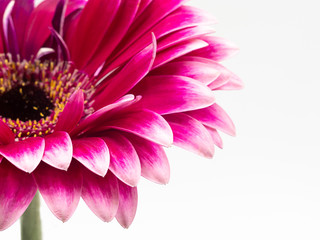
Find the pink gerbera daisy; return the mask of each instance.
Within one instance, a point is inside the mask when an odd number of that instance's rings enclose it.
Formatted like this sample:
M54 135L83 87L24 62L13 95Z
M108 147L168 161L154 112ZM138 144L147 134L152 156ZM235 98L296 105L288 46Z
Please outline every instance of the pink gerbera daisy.
M0 146L0 230L6 229L23 214L38 190L54 215L62 221L67 221L75 210L81 197L92 211L104 221L110 221L115 217L123 227L128 227L134 218L137 205L137 185L141 176L160 184L166 184L169 179L169 164L163 148L173 144L209 158L214 155L214 144L222 148L222 142L217 129L231 135L235 134L234 125L226 113L215 101L213 91L239 89L242 85L240 80L218 62L233 54L236 48L227 41L212 35L214 19L195 8L183 5L184 0L45 0L36 6L33 0L1 0L0 5L0 14L2 21L0 28Z

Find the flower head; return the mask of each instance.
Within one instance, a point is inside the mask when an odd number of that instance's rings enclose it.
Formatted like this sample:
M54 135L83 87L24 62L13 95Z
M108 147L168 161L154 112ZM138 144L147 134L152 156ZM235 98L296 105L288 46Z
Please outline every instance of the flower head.
M38 190L54 215L62 221L67 221L75 210L81 197L95 214L104 221L110 221L115 217L123 227L129 227L134 217L137 205L137 186L140 176L164 185L169 179L169 164L163 148L173 144L209 158L213 156L215 144L221 148L222 143L218 130L231 135L235 134L233 122L215 100L213 92L217 90L241 89L242 83L237 77L218 62L233 54L236 48L225 40L212 35L214 19L196 8L185 6L183 0L45 0L36 6L33 0L0 1L0 15L2 19L0 42L0 229L6 229L21 216Z

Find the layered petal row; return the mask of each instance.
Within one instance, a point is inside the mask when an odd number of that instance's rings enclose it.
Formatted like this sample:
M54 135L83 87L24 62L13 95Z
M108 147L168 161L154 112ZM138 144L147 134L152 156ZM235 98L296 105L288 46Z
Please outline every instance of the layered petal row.
M125 229L131 225L136 214L138 199L138 186L141 176L157 184L168 184L170 176L170 167L165 148L175 145L206 158L212 158L216 147L223 148L220 132L235 136L235 127L229 115L216 103L215 90L236 90L243 87L242 80L220 63L237 52L237 47L228 41L214 35L216 20L204 11L185 4L186 0L17 0L13 1L3 0L0 5L0 84L0 231L8 228L22 215L38 190L53 214L64 223L73 215L81 197L90 209L101 221L109 222L115 218Z

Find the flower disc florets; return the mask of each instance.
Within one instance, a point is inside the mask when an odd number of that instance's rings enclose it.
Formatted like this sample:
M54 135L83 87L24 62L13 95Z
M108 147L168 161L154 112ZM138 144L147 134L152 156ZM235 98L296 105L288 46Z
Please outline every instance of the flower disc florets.
M39 1L30 0L2 0L0 4L0 223L0 231L8 228L22 215L38 190L54 216L64 222L72 217L81 197L92 212L104 221L108 222L115 218L125 228L129 227L135 216L138 200L137 187L141 176L158 184L167 184L170 177L170 166L164 148L174 145L204 157L212 158L216 147L223 148L219 131L235 136L235 127L230 117L216 101L215 92L219 90L236 90L242 88L242 81L233 73L224 67L220 62L234 54L238 49L228 41L214 35L216 20L201 10L184 4L184 0L48 0Z
M1 120L9 126L16 136L16 140L45 135L52 133L60 114L63 110L67 101L74 92L79 89L87 89L84 96L89 97L92 93L93 88L89 83L89 77L85 74L73 68L72 63L34 60L35 61L12 61L10 56L1 55L0 58L0 106L1 104L0 114ZM86 100L85 113L90 113L90 108Z

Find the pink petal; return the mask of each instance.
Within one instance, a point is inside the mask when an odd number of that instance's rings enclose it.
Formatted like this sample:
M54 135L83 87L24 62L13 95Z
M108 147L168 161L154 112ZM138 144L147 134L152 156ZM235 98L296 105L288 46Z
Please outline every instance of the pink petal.
M18 40L20 50L21 49L24 43L24 39L25 29L26 31L25 25L29 18L34 8L34 0L15 0L15 3L12 12L12 17L16 31L17 38Z
M165 49L178 44L187 40L195 39L207 34L211 34L215 32L211 27L200 25L198 26L190 27L176 31L165 36L160 38L159 40L158 47L158 51L161 51Z
M100 125L113 115L117 112L131 105L139 100L139 98L135 98L133 95L129 94L124 96L113 104L110 104L96 111L83 120L81 122L71 133L72 137L90 128L95 127Z
M178 114L173 114L165 116L165 120L166 119L170 125L174 134L174 145L178 146L207 158L212 158L214 153L214 143L210 135L204 126L199 122L193 118L183 113Z
M175 62L171 62L164 65L152 71L152 75L177 75L192 78L201 82L206 85L210 83L219 77L220 73L218 70L213 68L211 64L207 64L202 62L190 61L179 61Z
M64 39L68 39L68 36L72 36L74 33L74 32L79 20L79 16L81 15L82 10L86 4L87 2L87 0L68 0L67 9L66 7L66 12L63 24L63 33ZM61 0L64 1L66 0Z
M79 202L81 194L82 182L82 177L77 166L73 164L69 167L68 171L59 170L42 163L38 167L33 174L35 178L38 188L44 200L53 214L59 219L64 222L65 222L71 217L75 210Z
M109 166L110 158L109 151L107 146L105 142L100 138L94 137L86 138L75 139L72 141L73 145L73 157L81 163L87 168L93 172L103 177L107 172Z
M146 178L156 183L162 184L166 184L169 182L170 174L170 169L168 160L164 150L162 146L158 145L139 137L135 136L131 134L127 134L126 136L130 141L134 147L139 157L141 165L141 175Z
M86 4L87 2L87 0L68 0L68 3L66 11L66 15L67 17L75 11L82 10Z
M67 170L71 162L72 158L72 151L73 153L72 143L71 139L68 133L59 131L46 136L45 139L45 151L42 160L48 164L56 168L63 170Z
M125 41L125 45L119 45L120 49L125 49L138 39L141 35L148 31L148 30L162 19L181 6L185 0L176 0L166 1L164 5L163 0L153 0L141 15L136 19L135 19L134 23L131 27L127 35L127 41Z
M0 144L8 144L13 143L15 139L15 135L14 134L8 126L2 121L0 121Z
M209 84L208 87L213 90L237 90L242 89L244 85L243 84L242 80L236 75L232 72L223 66L217 63L211 63L212 67L219 71L220 71L220 73L219 77Z
M119 9L117 14L111 25L108 30L103 39L98 47L99 51L96 51L94 55L88 63L88 64L84 69L89 75L94 72L97 68L97 66L101 65L109 56L125 35L133 20L136 14L138 8L140 9L141 5L140 0L127 0L125 1L121 1ZM140 2L140 7L139 5Z
M46 56L47 55L49 55L55 52L55 50L51 48L50 48L42 47L44 48L40 48L36 55L36 59L40 59Z
M6 48L7 52L9 52L12 54L12 58L15 60L17 55L19 52L18 42L14 25L11 14L13 8L14 2L10 2L7 6L4 12L2 24L3 24L3 33L4 41Z
M141 12L142 14L143 12L149 5L153 0L141 0L140 3L139 8L137 13L136 18L140 16Z
M72 59L75 63L78 68L82 68L86 63L92 56L97 49L100 43L113 20L118 10L120 4L120 0L107 1L103 0L92 0L87 2L79 18L79 21L73 34L68 36L71 37L66 40L71 54Z
M182 6L173 12L165 18L158 22L152 29L152 30L158 38L161 38L175 32L185 29L190 28L201 25L202 26L211 26L217 22L211 15L207 14L203 11L194 7L188 6Z
M0 52L3 53L5 52L5 46L3 44L4 38L3 29L4 31L3 27L3 23L2 25L3 22L1 20L0 29ZM0 1L0 19L3 19L3 16L8 4L12 1L9 0L4 0Z
M202 57L188 56L183 56L183 57L178 60L181 61L192 61L199 62L211 65L212 68L220 72L220 75L212 82L207 86L212 90L235 90L242 89L243 87L243 83L241 79L229 70L220 64L214 61Z
M116 74L113 78L109 79L107 83L107 87L96 97L93 107L97 109L104 106L109 103L111 103L118 99L125 94L143 78L149 71L152 65L155 58L156 50L156 40L153 35L153 41L151 44L136 55L124 66L120 72Z
M55 128L55 131L62 131L71 132L73 128L77 125L82 116L84 107L84 95L82 91L83 90L77 90L76 92L72 94L72 95L65 106L63 111L59 116L59 118Z
M37 189L36 185L31 175L26 173L19 170L7 161L2 161L0 165L0 231L4 230L12 225L16 221L17 221L27 208L36 193Z
M110 151L110 169L115 176L125 183L130 186L137 186L140 178L141 172L141 168L138 156L133 146L127 138L116 132L109 132L103 139L106 143Z
M133 90L133 94L142 96L142 99L136 104L138 105L156 112L160 114L164 114L180 112L202 108L212 105L215 100L213 92L208 87L197 81L187 77L165 75L167 76L153 76L147 77L136 86Z
M215 145L222 149L223 148L223 144L222 139L219 134L217 130L213 128L207 127L206 128L207 130L210 134L213 141Z
M67 0L60 0L57 5L55 11L54 15L52 19L52 27L49 28L51 28L60 35L61 34L63 34L64 21L66 9L68 2Z
M156 113L148 110L140 110L136 112L131 112L120 114L113 119L108 120L104 125L93 130L94 132L98 132L103 130L112 129L116 129L132 133L148 140L164 146L169 146L172 144L173 138L172 132L170 127L163 117Z
M193 111L186 113L201 122L205 125L222 131L232 136L235 136L235 127L231 119L225 111L217 104L213 104L212 106L206 108Z
M54 39L57 45L57 51L58 59L61 59L65 61L70 61L70 54L67 46L62 37L55 29L51 28L49 28L51 32L51 35Z
M188 40L166 49L157 53L157 56L155 60L153 65L153 69L173 60L186 54L197 49L200 49L207 46L207 43L201 40L197 39L191 39L193 40Z
M56 12L56 8L58 4L61 0L45 0L40 3L31 13L29 17L28 22L23 22L25 25L25 35L23 39L23 44L24 48L22 50L22 56L28 59L31 55L35 56L38 51L43 45L50 35L49 27L52 27L52 21L54 16ZM66 16L67 16L74 11L80 8L87 2L84 0L70 0L66 10Z
M237 52L238 52L238 48L232 43L222 38L215 36L205 36L201 38L209 44L206 48L204 48L196 51L192 53L192 55L207 58L216 61L221 61L226 59L232 56Z
M118 181L116 177L109 171L104 178L96 175L85 169L84 168L82 172L84 181L83 180L82 197L83 199L92 212L102 220L108 222L112 220L116 215L119 204L119 198Z
M228 82L227 82L221 86L217 87L214 88L213 86L209 85L209 87L213 90L239 90L243 88L244 86L244 84L240 78L234 74L230 72L229 79L228 77Z
M3 53L4 51L3 40L1 34L0 35L0 52ZM0 30L1 32L1 27ZM0 25L1 25L1 24L0 23Z
M4 156L4 157L18 168L26 172L30 173L37 167L41 160L43 156L45 147L45 142L43 138L37 137L31 137L33 138L28 138L22 141L12 143L5 145L0 145L0 154Z
M200 24L203 26L212 23L212 20L210 19L199 10L191 7L183 6L178 9L170 14L166 17L162 19L148 31L145 31L143 35L139 37L139 41L131 42L131 38L127 37L130 44L127 43L127 45L118 47L119 51L115 51L116 53L110 61L110 65L107 70L108 71L122 64L144 48L148 45L150 41L149 38L150 32L153 32L157 39L182 29L187 29L191 27L197 26ZM189 39L192 34L191 32L187 32ZM169 39L174 43L178 39L174 39ZM153 12L151 16L156 15ZM161 8L166 7L164 4ZM159 12L159 8L155 11ZM140 28L136 30L140 31ZM149 19L147 21L149 24Z
M47 38L49 37L50 33L49 28L51 25L51 21L54 15L55 9L59 0L47 0L40 3L32 12L29 18L29 21L25 23L26 27L24 41L24 48L22 49L23 53L23 57L29 58L31 55L35 55L44 43Z
M138 196L137 187L131 187L119 181L119 205L118 210L116 216L117 221L121 224L122 227L127 228L130 226L135 216L138 202Z

